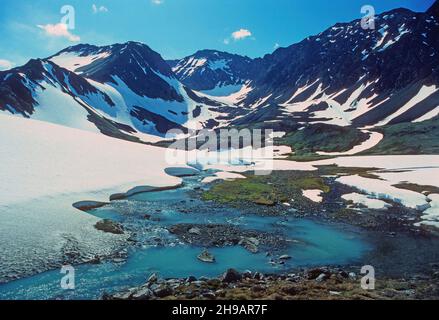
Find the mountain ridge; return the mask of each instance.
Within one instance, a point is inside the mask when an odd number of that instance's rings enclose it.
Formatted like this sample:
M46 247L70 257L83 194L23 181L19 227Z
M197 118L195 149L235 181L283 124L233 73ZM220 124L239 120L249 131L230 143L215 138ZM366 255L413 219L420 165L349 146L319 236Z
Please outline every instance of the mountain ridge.
M124 134L149 134L164 136L167 130L177 128L186 131L189 127L213 129L226 126L258 126L258 123L293 130L309 125L321 123L334 126L373 127L433 119L439 112L439 65L437 58L439 51L439 19L437 15L438 1L427 12L417 13L401 7L375 16L376 30L363 30L359 19L349 22L337 23L320 33L256 59L211 49L202 50L182 59L164 61L162 56L143 43L132 41L105 46L82 44L68 47L43 60L32 60L24 66L0 73L0 110L32 117L35 110L44 112L51 103L47 98L37 101L49 88L55 96L72 99L83 108L89 112L109 123ZM54 66L55 76L40 66L35 61Z

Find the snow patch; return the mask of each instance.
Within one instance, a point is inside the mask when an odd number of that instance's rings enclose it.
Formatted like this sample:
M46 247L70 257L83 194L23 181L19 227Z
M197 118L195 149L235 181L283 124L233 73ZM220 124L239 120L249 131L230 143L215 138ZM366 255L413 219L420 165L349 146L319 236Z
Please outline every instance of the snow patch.
M324 193L320 190L318 189L314 189L312 190L302 190L302 192L303 196L309 199L314 202L319 203L321 203L323 200L322 193Z

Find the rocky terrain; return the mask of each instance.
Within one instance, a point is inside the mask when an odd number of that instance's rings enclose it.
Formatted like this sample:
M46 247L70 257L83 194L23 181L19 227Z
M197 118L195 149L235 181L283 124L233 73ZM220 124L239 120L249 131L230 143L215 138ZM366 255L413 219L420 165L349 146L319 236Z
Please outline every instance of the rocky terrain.
M144 285L115 294L105 294L101 299L108 300L152 300L161 299L172 300L176 299L181 300L255 300L259 299L270 300L298 300L307 299L330 300L380 300L399 299L403 300L426 299L439 299L439 264L433 264L431 274L420 274L405 278L376 278L375 290L366 290L361 287L361 275L351 270L359 270L359 268L352 267L348 269L323 267L310 269L282 275L266 275L249 271L240 273L232 269L226 271L223 275L212 279L190 277L183 279L160 279L154 273Z

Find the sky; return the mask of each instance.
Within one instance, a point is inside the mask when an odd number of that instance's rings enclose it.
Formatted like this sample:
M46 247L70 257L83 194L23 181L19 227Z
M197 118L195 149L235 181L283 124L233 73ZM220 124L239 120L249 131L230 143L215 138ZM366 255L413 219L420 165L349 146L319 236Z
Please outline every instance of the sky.
M139 41L145 43L158 52L166 59L182 58L202 49L213 49L255 57L259 57L271 52L280 46L285 47L318 33L338 22L348 22L352 20L362 18L361 8L365 5L373 6L377 14L399 7L404 7L416 11L424 11L431 6L434 0L284 0L0 0L0 70L24 64L31 58L44 58L52 55L66 47L81 43L104 45L129 41Z

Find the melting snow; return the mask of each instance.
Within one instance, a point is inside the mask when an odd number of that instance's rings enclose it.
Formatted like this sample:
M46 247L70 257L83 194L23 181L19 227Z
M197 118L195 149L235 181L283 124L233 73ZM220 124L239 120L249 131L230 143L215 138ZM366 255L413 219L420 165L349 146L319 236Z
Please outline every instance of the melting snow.
M308 198L309 199L314 202L320 203L323 201L323 197L321 196L322 192L323 191L316 189L312 189L314 190L303 190L302 192L304 197Z
M38 121L10 116L0 115L0 136L8 138L0 139L0 157L3 161L0 170L0 233L2 268L0 272L0 279L8 274L44 271L62 263L65 251L74 246L83 259L92 258L97 254L110 254L126 236L117 236L97 231L93 225L99 220L72 207L73 202L89 200L106 202L112 194L126 192L135 186L175 186L182 182L179 178L168 176L164 171L167 165L164 149L128 142L81 130L73 129Z
M366 178L356 175L352 176L344 176L337 179L337 182L356 188L362 192L366 193L377 199L387 199L401 204L407 207L419 210L424 210L429 207L426 196L416 192L397 188L393 186L391 182L377 179Z
M355 193L350 193L352 194L347 194L342 196L343 199L347 201L351 201L356 204L359 204L365 206L370 209L387 209L390 205L385 202L381 200L371 198L363 194Z
M426 86L424 85L416 95L409 101L403 106L391 115L377 124L379 126L386 125L392 120L403 114L422 101L437 91L439 89L434 85L430 86Z

